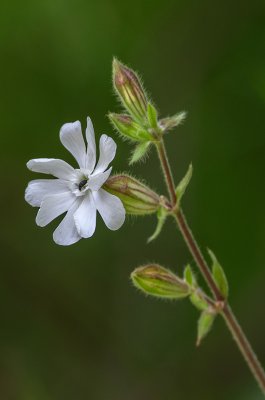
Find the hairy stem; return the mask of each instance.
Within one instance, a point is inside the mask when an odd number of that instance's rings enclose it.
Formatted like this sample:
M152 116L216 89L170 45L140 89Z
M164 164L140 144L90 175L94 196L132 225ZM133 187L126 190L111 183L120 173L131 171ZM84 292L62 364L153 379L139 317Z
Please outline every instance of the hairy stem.
M264 395L265 395L265 374L264 370L244 333L235 316L229 304L226 304L222 312L222 315L233 337L236 342L239 349L244 358L257 381Z
M177 208L174 214L179 228L186 243L193 257L201 272L213 294L217 301L223 301L224 299L218 288L213 280L212 275L208 266L192 233L191 229L189 227L183 212L181 209Z
M170 198L172 207L176 204L176 199L175 186L173 177L169 162L168 161L167 155L163 139L161 139L156 145L157 150L161 165L163 172L164 177L168 191Z
M265 373L257 357L236 318L231 308L222 295L214 281L208 265L205 260L188 224L183 212L177 205L177 200L175 192L175 185L168 159L163 139L156 145L165 180L171 201L172 210L174 210L174 215L181 233L200 271L216 300L224 302L223 309L221 313L232 335L235 340L240 351L262 391L265 396Z

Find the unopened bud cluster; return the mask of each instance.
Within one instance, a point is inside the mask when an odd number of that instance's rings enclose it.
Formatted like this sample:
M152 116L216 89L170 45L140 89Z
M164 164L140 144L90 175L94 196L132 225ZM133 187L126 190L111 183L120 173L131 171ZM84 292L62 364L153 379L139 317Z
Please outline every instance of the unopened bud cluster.
M161 136L168 131L177 126L185 119L186 113L182 112L173 116L158 120L157 110L155 108L148 98L140 79L135 71L134 71L114 58L113 63L113 84L115 91L128 114L116 114L110 113L109 117L112 123L118 132L125 137L137 142L154 142L160 140Z
M148 99L143 86L139 78L135 72L120 62L116 58L113 61L113 84L115 91L122 103L125 109L128 114L118 114L110 113L109 118L116 130L123 136L135 142L149 142L154 141L155 138L150 128L151 128L148 119Z

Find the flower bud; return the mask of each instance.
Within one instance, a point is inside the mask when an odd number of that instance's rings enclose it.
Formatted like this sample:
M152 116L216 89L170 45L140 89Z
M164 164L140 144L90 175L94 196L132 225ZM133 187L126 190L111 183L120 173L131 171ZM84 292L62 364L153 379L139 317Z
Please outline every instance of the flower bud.
M190 294L189 286L185 283L186 282L175 275L175 274L161 266L156 264L151 264L136 268L131 274L131 278L135 286L141 290L145 293L156 297L174 299L184 298Z
M120 198L124 205L125 209L128 214L137 215L144 215L153 213L157 211L160 205L160 199L158 195L153 191L145 185L137 180L127 175L114 175L109 178L105 183L104 188L109 192Z
M113 63L113 85L125 107L130 113L136 119L141 122L146 121L147 107L147 99L142 85L138 77L135 72L114 58Z
M124 114L119 114L109 113L108 117L112 123L119 133L128 138L134 141L149 141L153 139L152 135L146 130L145 130L132 119L133 118L128 115Z

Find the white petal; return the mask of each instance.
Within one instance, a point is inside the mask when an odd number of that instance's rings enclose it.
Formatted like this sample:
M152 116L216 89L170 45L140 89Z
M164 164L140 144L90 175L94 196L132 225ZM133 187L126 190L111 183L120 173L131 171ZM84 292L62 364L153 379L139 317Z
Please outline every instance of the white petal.
M32 206L36 207L40 207L41 203L45 196L67 192L68 188L68 182L64 180L58 179L37 179L39 180L34 180L29 183L26 189L25 194L25 200Z
M75 175L75 171L74 170L69 164L64 161L59 159L40 158L38 159L33 159L27 162L27 168L33 171L47 174L50 174L58 178L69 180L74 179Z
M86 238L91 237L94 233L96 225L96 208L93 197L90 191L88 194L84 196L83 200L80 206L74 215L74 218L77 230L80 236L84 238Z
M76 196L69 192L58 194L55 195L46 196L43 201L37 215L36 220L36 224L42 227L48 224L54 219L65 212L68 211L73 204L76 199Z
M88 174L92 172L95 166L96 160L96 148L94 130L93 125L91 120L88 116L87 119L86 137L87 141L87 150L86 165L86 169L88 170Z
M92 192L96 206L96 207L105 223L108 228L112 230L116 230L120 228L123 224L125 220L125 210L121 201L119 198L109 193L102 189L97 190L99 191Z
M74 214L80 204L79 200L78 198L68 211L66 215L61 222L54 232L53 234L53 238L55 242L59 245L67 246L75 243L81 239L81 236L78 234L74 219Z
M87 185L87 187L92 190L95 191L99 190L109 177L111 173L112 168L111 166L108 170L102 173L99 173L95 175L93 174L90 176Z
M65 148L72 154L78 163L81 169L86 167L86 147L82 133L80 121L77 121L73 123L67 123L63 125L60 131L60 139Z
M116 144L112 138L107 136L108 135L102 135L100 139L100 156L96 167L94 173L104 172L108 166L115 156L116 150Z

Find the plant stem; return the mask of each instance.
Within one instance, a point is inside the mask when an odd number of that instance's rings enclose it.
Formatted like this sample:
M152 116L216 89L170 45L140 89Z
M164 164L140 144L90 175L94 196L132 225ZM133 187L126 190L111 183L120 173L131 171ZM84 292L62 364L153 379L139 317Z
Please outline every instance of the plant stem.
M209 268L205 260L195 239L190 228L189 227L183 212L180 208L177 208L174 214L179 228L186 243L191 253L201 272L205 279L215 298L219 301L223 301L224 299L213 279Z
M265 395L265 374L264 370L250 344L242 329L237 320L229 304L225 304L223 311L222 310L222 315L233 337L236 342L239 349L250 369L252 373L259 385L264 395Z
M167 155L163 139L160 140L160 141L156 143L156 146L161 165L163 172L164 177L169 194L172 206L175 206L176 202L177 198L176 200L175 186L173 177L169 162L168 161Z
M208 266L190 229L182 211L178 210L175 215L179 227L183 237L200 271L217 301L223 301L224 305L221 315L223 316L230 331L237 344L240 351L248 365L251 371L258 383L263 393L265 394L265 373L257 357L243 331L234 315L232 310L228 303L224 301L224 298L213 280L210 270Z
M174 215L181 233L201 273L217 301L223 302L223 308L221 313L232 335L235 340L240 351L264 395L265 395L265 372L257 358L257 357L236 318L230 306L225 300L212 277L209 266L206 262L189 226L182 210L177 205L177 200L175 192L175 185L163 140L162 138L156 145L165 180L171 201L172 210L174 211Z

